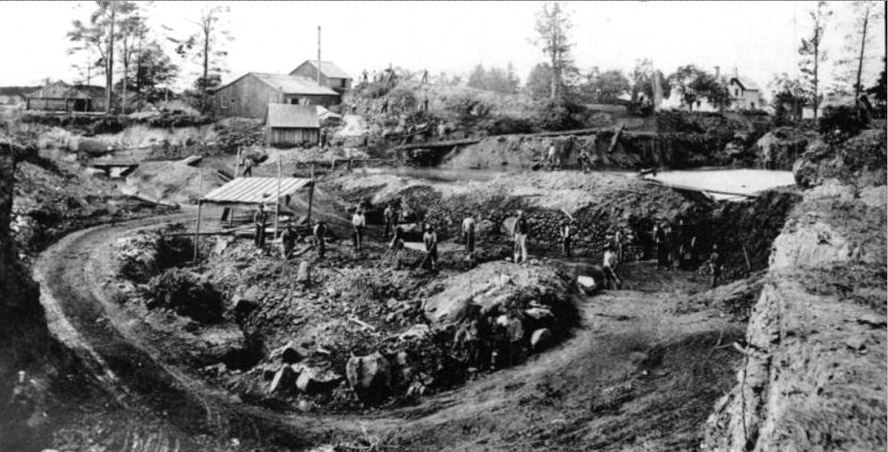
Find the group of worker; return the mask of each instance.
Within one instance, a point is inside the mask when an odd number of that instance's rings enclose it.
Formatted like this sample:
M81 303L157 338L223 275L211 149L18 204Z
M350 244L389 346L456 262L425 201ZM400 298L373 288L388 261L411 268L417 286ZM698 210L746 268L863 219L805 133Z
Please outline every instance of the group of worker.
M322 219L318 219L313 222L309 239L310 247L307 249L314 249L319 259L323 259L326 254L326 244L328 229L326 222ZM268 215L262 204L259 204L253 217L254 229L254 245L259 249L264 249L265 245L266 231ZM299 238L297 232L291 224L284 228L280 238L280 250L283 259L287 260L294 256L295 246Z
M694 270L700 267L701 248L700 242L696 234L688 231L681 219L674 228L669 224L655 224L652 233L657 261L657 269L674 270L681 269ZM711 287L715 287L724 281L724 268L723 255L719 252L717 244L713 244L707 259L704 263L707 267L711 276Z
M669 224L655 224L652 233L658 269L696 269L699 264L699 241L697 235L688 233L681 219L675 229ZM384 238L388 243L388 252L394 260L396 268L400 268L400 254L404 247L404 213L393 203L389 203L383 211L384 227ZM603 286L611 288L620 288L623 283L617 272L617 266L625 260L623 234L618 229L605 247L602 263L604 277ZM524 211L517 210L510 232L513 245L512 262L523 263L527 261L527 243L530 230ZM432 271L438 271L438 234L433 224L425 223L422 230L422 238L425 255L419 266ZM473 215L468 215L461 221L460 232L465 254L469 260L474 259L477 241L477 222ZM361 204L355 207L352 217L352 241L355 252L363 252L367 223L365 206ZM313 224L308 249L314 249L321 260L325 256L328 229L324 220L318 219ZM565 219L559 224L558 237L561 243L561 252L564 257L571 257L575 226L572 219ZM717 245L713 246L707 262L712 278L712 288L724 282L724 264ZM254 216L255 233L254 242L257 248L264 248L268 215L260 204ZM292 257L297 237L292 226L287 226L280 237L281 254L285 260Z

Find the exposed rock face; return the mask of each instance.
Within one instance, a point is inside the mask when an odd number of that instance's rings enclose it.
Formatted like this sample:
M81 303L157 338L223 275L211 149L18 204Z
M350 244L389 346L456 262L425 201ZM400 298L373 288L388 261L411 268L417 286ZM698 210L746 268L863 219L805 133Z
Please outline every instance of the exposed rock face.
M774 245L769 272L763 291L752 313L748 329L745 364L738 373L738 385L720 401L708 422L703 449L710 451L735 451L884 450L886 446L886 319L886 221L885 186L858 191L852 187L830 182L806 193L804 201L797 206Z

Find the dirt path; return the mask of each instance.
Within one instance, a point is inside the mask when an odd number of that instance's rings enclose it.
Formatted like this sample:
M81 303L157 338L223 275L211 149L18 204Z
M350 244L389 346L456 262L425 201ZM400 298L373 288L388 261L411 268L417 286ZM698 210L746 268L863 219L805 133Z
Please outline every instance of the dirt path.
M459 389L433 396L414 407L357 415L307 415L282 413L249 405L180 369L164 364L163 353L140 338L141 319L128 318L110 299L115 290L109 272L111 241L137 230L190 219L193 214L185 213L92 228L71 234L44 252L35 266L35 276L41 285L41 298L54 335L76 352L100 384L128 410L161 413L172 428L192 434L209 434L255 439L295 448L362 437L365 429L399 450L582 450L591 447L607 450L630 448L642 437L657 450L679 450L698 441L698 433L715 400L733 383L734 358L730 349L721 346L742 335L744 329L711 310L678 316L672 313L681 295L623 291L606 293L581 302L582 325L567 342L521 366L480 378Z

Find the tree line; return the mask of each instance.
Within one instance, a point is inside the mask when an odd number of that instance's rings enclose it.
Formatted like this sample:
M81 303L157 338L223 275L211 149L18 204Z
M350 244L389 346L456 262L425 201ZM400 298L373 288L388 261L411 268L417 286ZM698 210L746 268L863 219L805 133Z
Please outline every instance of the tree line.
M120 111L126 112L146 103L155 103L168 97L174 84L183 74L183 68L191 66L197 74L191 90L186 92L203 112L209 108L209 90L220 85L225 68L226 44L231 38L226 24L227 6L205 6L198 16L189 21L192 25L192 33L180 37L167 27L151 28L148 19L154 6L154 2L138 2L130 0L96 0L91 5L92 9L87 20L73 20L67 37L71 43L68 54L77 61L73 66L76 71L79 84L92 85L94 80L104 80L106 113L115 109L115 100Z

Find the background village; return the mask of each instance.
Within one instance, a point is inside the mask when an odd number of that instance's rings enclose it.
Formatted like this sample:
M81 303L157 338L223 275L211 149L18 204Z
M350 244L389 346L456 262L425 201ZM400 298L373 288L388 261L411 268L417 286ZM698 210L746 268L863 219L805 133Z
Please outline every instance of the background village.
M808 2L799 28L798 71L756 81L736 65L660 67L642 54L632 71L577 67L570 3L541 3L528 46L537 46L540 61L523 80L513 68L479 64L467 74L438 73L388 60L364 69L324 52L324 29L316 27L317 53L293 61L290 73L227 72L231 13L226 3L206 3L187 37L150 26L151 3L85 2L91 18L71 23L69 58L76 61L70 77L33 86L0 86L0 392L11 395L0 413L0 450L114 451L651 450L883 450L886 446L886 44L872 37L885 27L884 2ZM821 42L830 33L846 35L847 50L827 56ZM854 18L853 29L839 29L832 16L838 8Z

